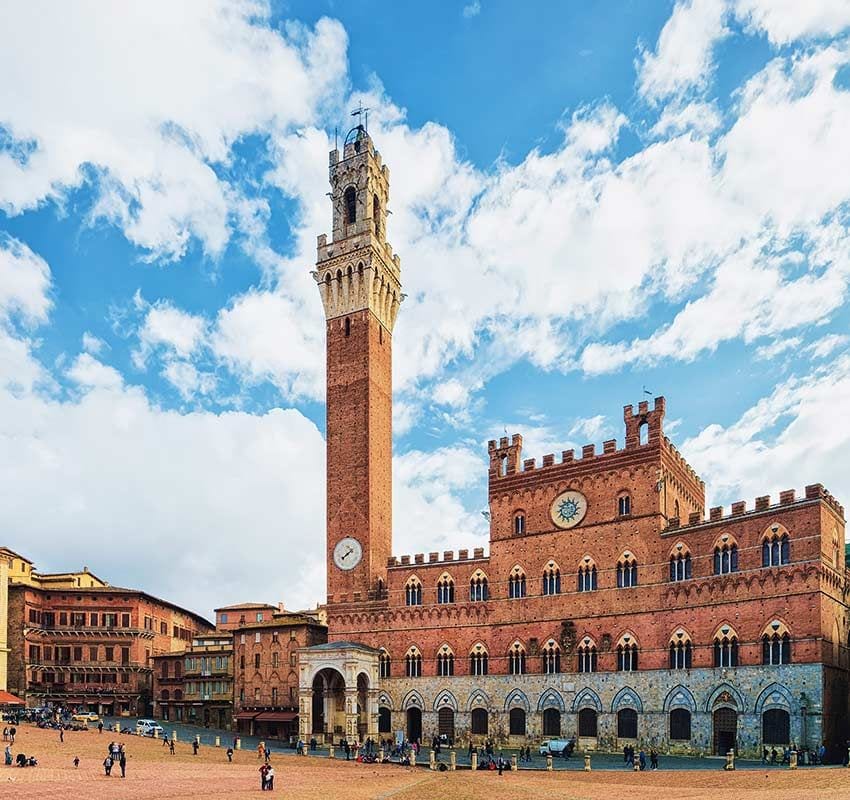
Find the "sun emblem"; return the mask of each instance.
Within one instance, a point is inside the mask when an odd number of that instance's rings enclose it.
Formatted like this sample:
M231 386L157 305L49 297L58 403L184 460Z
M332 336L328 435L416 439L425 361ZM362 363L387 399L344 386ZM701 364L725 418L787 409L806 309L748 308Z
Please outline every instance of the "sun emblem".
M581 522L587 510L587 500L579 491L569 490L562 493L555 498L550 507L550 515L553 522L556 526L565 529L573 527Z

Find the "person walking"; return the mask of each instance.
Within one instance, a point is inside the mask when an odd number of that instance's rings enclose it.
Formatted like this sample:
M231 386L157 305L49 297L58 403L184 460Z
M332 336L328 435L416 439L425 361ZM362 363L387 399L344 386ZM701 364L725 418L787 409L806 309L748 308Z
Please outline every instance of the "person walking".
M122 748L120 756L119 764L121 771L121 777L125 779L126 769L126 755Z
M346 737L346 739L344 739L344 745L343 745L346 758L346 761L350 760L350 757L351 749L348 741Z
M175 754L175 743L173 737L169 740L169 746L170 754L173 755Z
M193 755L197 757L199 746L197 739L195 739L192 744L193 750Z
M12 766L12 755L11 746L7 745L4 751L5 761L5 766Z
M657 750L653 747L650 751L650 764L652 770L658 770L658 754Z
M78 756L74 756L76 757L73 759L74 766L76 770L79 766L80 760Z
M646 767L646 757L645 752L641 749L639 752L639 767L640 771L644 771Z
M271 750L267 745L264 750L264 759L266 764L270 763Z
M266 775L267 791L274 791L274 782L275 772L273 767L269 765L268 771L267 771Z
M8 741L8 727L4 725L3 732L3 741Z
M258 760L263 758L264 753L265 749L265 741L260 741L257 747L257 756Z
M266 776L269 768L267 765L263 764L259 769L261 782L261 790L264 791L267 789L267 780Z
M226 752L227 757L229 763L232 763L233 753L233 749L229 747Z
M103 730L103 723L101 720L98 724L98 733L101 734L102 734Z
M111 774L112 765L113 763L111 758L108 756L103 760L103 765L105 773L105 776L109 777Z
M60 727L59 733L59 737L60 743L64 743L64 729Z
M13 725L9 730L10 741L13 745L15 742L15 738L17 731L16 729Z

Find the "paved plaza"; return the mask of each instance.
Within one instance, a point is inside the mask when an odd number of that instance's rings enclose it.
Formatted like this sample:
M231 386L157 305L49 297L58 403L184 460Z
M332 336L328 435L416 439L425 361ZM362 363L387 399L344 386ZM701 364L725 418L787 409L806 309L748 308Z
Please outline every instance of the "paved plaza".
M525 770L500 776L493 772L436 772L392 765L368 765L316 757L302 758L274 753L272 758L277 774L275 792L281 796L320 800L339 797L349 800L383 799L422 800L433 798L499 800L503 798L583 798L605 800L629 795L663 800L685 797L696 799L716 797L718 790L735 794L737 800L794 798L827 800L850 797L850 770L837 767L811 768L791 771L786 768L751 768L725 774L716 761L713 768L688 772L687 777L677 768L636 774L617 765L612 757L609 769L598 768L590 773ZM260 791L257 754L249 750L236 751L233 763L228 763L224 748L203 746L195 757L188 742L180 742L173 757L158 741L131 736L115 737L110 732L65 732L65 741L60 743L58 732L22 725L13 751L37 756L40 766L33 768L0 767L4 795L17 798L111 798L122 799L235 798L249 797ZM127 754L127 778L122 780L117 769L106 778L101 765L110 740L124 741ZM80 767L74 768L73 757L80 757ZM610 763L605 759L595 759L596 763Z

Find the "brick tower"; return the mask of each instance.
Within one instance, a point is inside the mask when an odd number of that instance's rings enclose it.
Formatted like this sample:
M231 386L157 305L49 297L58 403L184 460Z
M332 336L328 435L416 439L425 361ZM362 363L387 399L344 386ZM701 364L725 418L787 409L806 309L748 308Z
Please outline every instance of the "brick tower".
M324 234L318 237L317 270L313 273L322 298L326 319L327 353L327 581L328 603L364 599L383 589L392 543L392 332L401 300L400 261L385 239L389 174L364 127L358 125L347 135L341 156L336 148L328 154L333 214L332 242Z

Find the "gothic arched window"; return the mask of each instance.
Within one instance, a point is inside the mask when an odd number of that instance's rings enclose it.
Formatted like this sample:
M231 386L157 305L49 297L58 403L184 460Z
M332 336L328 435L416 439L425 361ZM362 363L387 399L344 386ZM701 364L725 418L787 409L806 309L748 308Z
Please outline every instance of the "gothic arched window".
M349 225L356 222L356 191L353 186L349 186L344 193L345 224Z
M717 575L727 574L738 571L738 549L737 545L733 539L727 535L723 535L715 545L714 554L714 574Z
M617 584L618 588L628 588L636 586L638 582L638 567L636 559L629 552L625 552L620 558L617 565Z
M386 650L382 648L379 655L379 673L381 678L387 678L391 677L391 660L390 656Z
M580 592L596 590L598 585L597 578L597 568L590 556L585 556L580 565L578 571L578 591Z
M405 589L405 593L406 605L413 606L422 605L422 585L418 578L412 576L407 582Z
M509 576L508 584L509 592L508 594L510 599L517 599L526 597L526 577L524 572L519 565L514 567Z
M589 637L585 637L582 641L578 648L578 671L581 673L591 673L597 671L597 651L594 641Z
M638 647L633 635L626 633L620 639L617 646L617 667L618 671L636 671L638 668Z
M553 595L560 594L561 590L561 579L559 567L554 561L550 561L544 569L542 583L543 595Z
M437 675L443 677L454 676L454 655L451 649L448 645L443 645L438 652L437 657Z
M470 601L474 602L485 601L488 599L488 580L486 576L481 570L477 570L470 580Z
M692 565L691 556L687 546L682 543L678 543L671 554L670 559L670 582L678 582L692 578Z
M728 625L723 625L716 633L714 639L714 667L738 667L738 637L734 630Z
M469 657L470 661L470 674L474 676L483 676L488 674L488 654L486 649L483 645L479 643L472 650Z
M762 640L763 656L762 661L764 665L776 665L789 664L791 660L791 641L789 633L785 625L778 620L774 620L767 627L763 633Z
M690 669L692 665L692 643L689 635L684 630L680 629L670 638L669 649L669 669Z
M513 644L508 653L509 667L509 673L513 675L524 675L526 672L526 653L524 648L521 643L517 641Z
M422 673L422 656L418 649L413 645L408 651L405 657L406 671L406 677L421 677Z
M542 665L544 674L557 674L561 672L560 648L555 640L550 639L542 649Z
M437 584L437 600L438 604L450 604L455 602L454 583L450 575L444 573L440 578Z
M780 566L790 563L790 542L788 532L784 527L775 522L764 534L762 542L762 564L765 567Z

